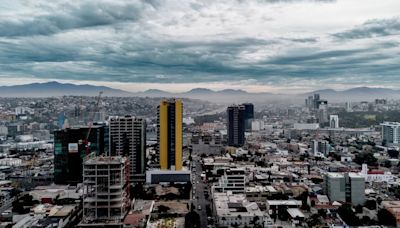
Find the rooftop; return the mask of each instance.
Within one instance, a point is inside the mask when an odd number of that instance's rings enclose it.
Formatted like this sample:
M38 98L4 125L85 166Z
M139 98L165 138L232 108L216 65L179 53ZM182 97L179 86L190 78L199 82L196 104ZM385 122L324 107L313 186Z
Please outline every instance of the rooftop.
M295 208L290 208L288 209L287 210L288 214L293 218L300 217L298 218L302 218L306 217L304 215L299 209Z
M216 212L219 217L235 217L239 215L244 216L263 216L264 214L259 208L257 204L253 202L248 202L244 194L234 194L227 192L229 193L214 193L213 198L214 198L214 202L216 206Z
M298 200L267 200L267 204L270 205L277 205L275 206L279 205L294 206L301 206L302 204L302 202Z
M88 156L86 162L85 160L85 165L96 164L118 164L125 163L127 159L121 156Z

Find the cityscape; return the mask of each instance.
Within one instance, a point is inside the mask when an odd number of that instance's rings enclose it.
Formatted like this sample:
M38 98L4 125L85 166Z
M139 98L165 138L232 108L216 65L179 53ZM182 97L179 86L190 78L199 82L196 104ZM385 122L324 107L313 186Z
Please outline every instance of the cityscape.
M79 0L71 1L15 0L0 7L0 228L71 228L75 227L138 228L205 228L368 227L400 227L400 2L396 0L315 0L186 0L182 1L136 0Z
M331 103L328 98L316 93L305 97L303 104L292 105L272 104L256 105L250 102L232 105L220 104L185 98L156 98L106 97L101 90L97 96L71 96L40 98L1 98L1 160L1 225L5 227L235 227L332 227L355 226L397 226L399 219L400 203L399 170L400 123L396 121L400 113L400 101L380 98L371 101Z

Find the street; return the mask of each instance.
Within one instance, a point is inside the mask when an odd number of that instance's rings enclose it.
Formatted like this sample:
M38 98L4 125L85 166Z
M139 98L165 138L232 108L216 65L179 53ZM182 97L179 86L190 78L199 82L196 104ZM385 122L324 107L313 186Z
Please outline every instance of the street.
M12 204L16 198L17 197L12 197L12 198L5 201L0 208L0 213L2 213L8 209L11 209L9 208L13 205Z
M193 161L193 163L195 166L194 170L192 170L192 188L195 192L193 196L192 201L195 207L195 211L200 215L201 228L206 228L208 224L206 209L207 205L210 205L206 199L205 196L205 192L206 190L209 194L209 191L206 184L205 184L201 178L202 169L201 162L197 159L201 159L197 156L194 156Z

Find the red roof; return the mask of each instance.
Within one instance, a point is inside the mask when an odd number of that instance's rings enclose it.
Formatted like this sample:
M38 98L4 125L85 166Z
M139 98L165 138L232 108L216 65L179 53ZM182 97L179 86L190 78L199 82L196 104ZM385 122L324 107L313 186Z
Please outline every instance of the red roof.
M146 217L145 216L141 214L137 213L131 213L133 214L129 214L125 217L124 222L124 224L128 224L130 225L137 226L142 219Z
M367 172L369 173L367 174L384 174L384 171L382 170L371 170Z
M314 208L319 209L336 209L340 206L330 205L315 205Z

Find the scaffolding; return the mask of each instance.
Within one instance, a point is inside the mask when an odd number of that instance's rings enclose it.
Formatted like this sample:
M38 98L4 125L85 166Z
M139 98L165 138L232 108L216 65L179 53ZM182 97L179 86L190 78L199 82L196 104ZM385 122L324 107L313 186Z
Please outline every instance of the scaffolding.
M85 158L83 169L83 183L84 187L83 200L83 218L80 226L122 226L122 223L131 206L129 194L129 160L122 156L102 157L96 157L91 154Z

